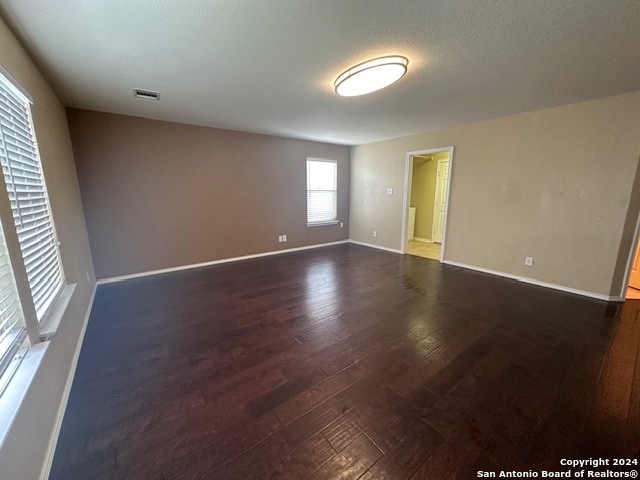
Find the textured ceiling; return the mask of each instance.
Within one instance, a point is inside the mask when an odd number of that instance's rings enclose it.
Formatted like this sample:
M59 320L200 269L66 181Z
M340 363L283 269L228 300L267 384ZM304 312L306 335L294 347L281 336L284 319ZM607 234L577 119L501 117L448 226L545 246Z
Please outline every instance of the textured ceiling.
M26 46L67 106L186 123L353 145L558 105L640 90L640 0L623 0L253 0L0 0L0 13ZM340 98L333 91L333 80L351 65L385 54L400 54L410 58L409 72L400 82L384 90L362 97ZM133 98L133 87L161 91L161 102Z

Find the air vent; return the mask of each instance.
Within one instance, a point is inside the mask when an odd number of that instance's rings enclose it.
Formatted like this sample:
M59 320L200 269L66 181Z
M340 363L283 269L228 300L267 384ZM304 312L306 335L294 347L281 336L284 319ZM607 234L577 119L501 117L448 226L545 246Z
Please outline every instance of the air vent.
M159 101L160 97L160 92L156 91L147 90L141 89L134 89L134 96L138 98L142 98Z

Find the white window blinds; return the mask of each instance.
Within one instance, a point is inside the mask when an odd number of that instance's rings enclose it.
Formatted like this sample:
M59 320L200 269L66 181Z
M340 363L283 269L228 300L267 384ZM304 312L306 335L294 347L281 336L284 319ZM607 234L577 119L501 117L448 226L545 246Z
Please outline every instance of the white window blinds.
M325 160L307 160L307 225L330 223L337 221L337 162Z
M0 225L0 379L3 379L3 374L9 367L20 347L26 339L26 333L22 309L18 295L13 273L2 229ZM0 396L5 382L0 381Z
M17 89L0 75L0 159L20 245L33 300L39 321L40 322L63 285L63 277L58 252L58 248L39 156L31 121L29 102Z

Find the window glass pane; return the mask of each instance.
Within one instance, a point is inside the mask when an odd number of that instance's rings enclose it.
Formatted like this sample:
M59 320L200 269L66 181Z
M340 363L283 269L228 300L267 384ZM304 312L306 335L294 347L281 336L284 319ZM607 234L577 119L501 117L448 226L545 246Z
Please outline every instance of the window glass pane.
M18 350L25 340L26 333L23 314L6 245L3 232L0 225L0 396L7 382L3 376L6 372L8 378L11 372L7 372Z
M330 162L309 161L308 190L336 190L336 163Z
M307 160L307 224L330 222L337 220L337 163L333 161L323 161Z

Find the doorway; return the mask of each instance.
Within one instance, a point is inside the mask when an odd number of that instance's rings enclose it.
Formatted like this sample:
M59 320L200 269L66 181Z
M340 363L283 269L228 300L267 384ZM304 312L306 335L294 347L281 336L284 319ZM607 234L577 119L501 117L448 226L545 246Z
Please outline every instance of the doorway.
M453 146L433 149L417 151L407 153L405 172L405 210L403 219L402 244L402 253L443 261L445 252L447 211L451 177L450 173L452 164Z
M633 260L630 271L629 276L629 282L627 288L626 295L626 299L640 300L640 242L636 242L638 243Z

